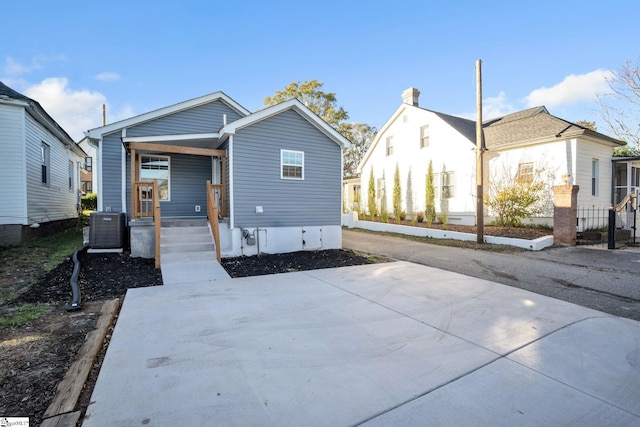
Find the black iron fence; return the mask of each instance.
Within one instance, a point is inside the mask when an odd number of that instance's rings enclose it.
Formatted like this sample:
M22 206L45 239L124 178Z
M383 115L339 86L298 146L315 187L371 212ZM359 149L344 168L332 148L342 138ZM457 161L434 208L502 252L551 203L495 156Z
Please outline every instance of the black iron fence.
M578 207L577 212L577 244L606 244L611 248L632 244L637 244L640 238L637 234L637 225L639 221L640 212L637 207L633 198L615 207L607 207L591 205Z

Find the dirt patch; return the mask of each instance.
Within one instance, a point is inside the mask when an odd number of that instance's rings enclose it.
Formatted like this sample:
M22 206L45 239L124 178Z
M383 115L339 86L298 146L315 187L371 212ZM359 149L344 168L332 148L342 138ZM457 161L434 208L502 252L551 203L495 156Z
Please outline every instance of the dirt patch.
M22 280L27 283L29 278L38 275L33 285L21 287L21 293L12 300L0 302L0 315L8 316L26 303L46 307L46 313L37 320L15 327L0 327L0 352L2 356L0 367L0 417L29 417L31 425L40 425L43 415L55 395L58 384L74 361L87 333L94 329L102 301L113 298L123 298L128 288L162 285L161 272L154 268L154 261L121 254L89 254L83 251L78 254L81 265L78 281L80 287L83 307L81 311L69 312L65 311L71 300L70 278L74 267L70 257L46 274L41 270L26 272L10 272L3 278L9 281ZM225 259L223 265L232 277L239 277L374 263L382 260L343 250L329 250ZM109 332L101 352L95 362L76 409L85 412L108 345Z

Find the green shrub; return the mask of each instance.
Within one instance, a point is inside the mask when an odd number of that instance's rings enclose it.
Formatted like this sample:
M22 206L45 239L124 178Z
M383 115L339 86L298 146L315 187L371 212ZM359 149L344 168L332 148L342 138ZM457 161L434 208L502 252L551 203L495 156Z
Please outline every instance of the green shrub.
M424 216L425 218L424 212L421 211L416 213L416 218L418 222L422 223L424 220Z
M81 198L81 206L83 211L86 210L94 211L97 210L97 193L89 193Z

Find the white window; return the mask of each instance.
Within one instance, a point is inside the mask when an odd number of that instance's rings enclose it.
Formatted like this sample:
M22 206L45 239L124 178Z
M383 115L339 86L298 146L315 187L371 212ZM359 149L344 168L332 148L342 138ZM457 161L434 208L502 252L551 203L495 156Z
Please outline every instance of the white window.
M521 183L532 183L534 178L534 167L533 163L520 163L518 166L517 181Z
M281 179L289 179L304 180L304 152L299 151L281 150Z
M384 178L381 178L377 179L377 193L378 199L383 199L385 196L385 180Z
M591 195L594 196L598 196L599 194L598 188L599 184L599 160L597 159L592 159L592 163L591 186Z
M50 147L42 141L41 146L41 183L48 186L50 185Z
M386 155L389 156L393 155L393 138L394 137L390 136L386 138Z
M166 201L170 201L170 157L166 156L146 155L140 155L140 180L142 181L151 182L157 178L159 195L159 200Z
M424 148L429 146L429 125L426 125L420 128L420 148Z
M69 192L73 191L74 187L74 171L75 173L74 167L74 163L73 161L69 161L68 168L68 182Z
M455 198L455 172L442 172L442 198L444 199Z

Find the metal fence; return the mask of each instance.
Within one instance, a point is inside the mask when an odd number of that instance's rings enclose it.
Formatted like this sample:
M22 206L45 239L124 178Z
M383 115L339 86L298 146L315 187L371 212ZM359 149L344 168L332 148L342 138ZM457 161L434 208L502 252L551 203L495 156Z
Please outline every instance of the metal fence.
M630 202L627 204L621 204L613 210L616 212L611 221L613 228L609 234L609 214L611 207L595 206L596 205L578 207L577 212L577 244L603 244L614 245L618 247L631 244L637 244L640 238L637 234L637 225L639 221L640 212L635 205ZM610 238L614 241L608 242Z

